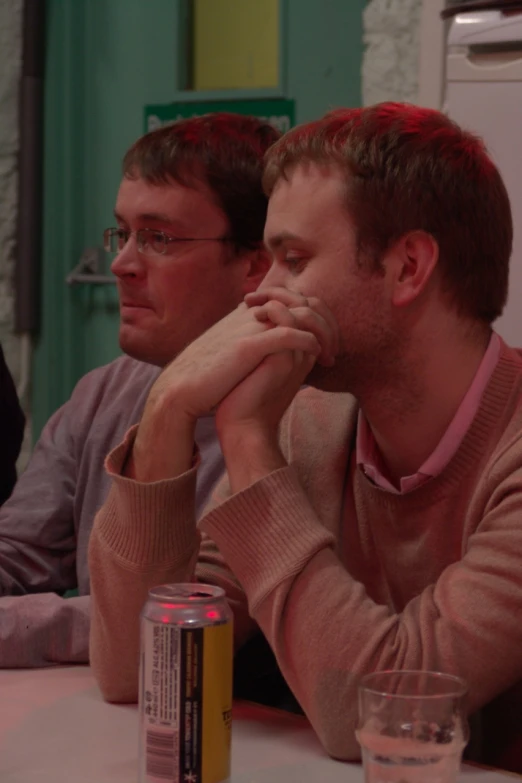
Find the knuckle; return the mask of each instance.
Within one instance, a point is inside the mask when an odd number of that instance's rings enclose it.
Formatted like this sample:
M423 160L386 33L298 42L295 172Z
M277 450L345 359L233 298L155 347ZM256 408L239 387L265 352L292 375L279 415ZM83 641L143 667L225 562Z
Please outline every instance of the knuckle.
M305 336L308 349L315 353L320 351L321 347L319 342L317 338L313 334L309 333L303 333Z
M292 337L295 333L295 330L290 327L285 325L280 327L280 335L282 339L286 341L292 338Z
M307 307L302 307L296 314L299 320L299 323L305 326L310 326L314 325L317 321L317 317L313 310Z
M276 300L273 299L268 302L266 306L268 311L273 313L277 313L282 312L285 310L285 306L280 302Z

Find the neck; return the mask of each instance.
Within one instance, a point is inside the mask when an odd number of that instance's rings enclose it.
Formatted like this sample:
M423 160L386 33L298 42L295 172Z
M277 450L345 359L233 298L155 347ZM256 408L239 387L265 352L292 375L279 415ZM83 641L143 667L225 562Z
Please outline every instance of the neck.
M402 366L402 370L395 384L387 384L379 390L361 395L360 400L362 410L368 422L392 480L397 481L404 476L414 474L435 449L455 415L472 382L487 349L491 335L490 330L485 330L479 335L465 335L460 339L454 334L445 339L443 334L431 336L422 342L414 355L406 356Z

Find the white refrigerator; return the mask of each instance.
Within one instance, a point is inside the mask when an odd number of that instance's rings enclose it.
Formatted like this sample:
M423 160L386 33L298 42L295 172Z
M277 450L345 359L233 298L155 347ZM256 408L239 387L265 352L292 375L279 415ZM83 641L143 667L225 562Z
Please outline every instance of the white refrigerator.
M449 30L446 65L445 111L463 127L480 135L484 140L491 155L501 172L511 200L514 223L514 243L510 269L510 282L508 302L504 313L494 327L510 345L522 347L522 10L505 12L499 10L461 13L454 17Z

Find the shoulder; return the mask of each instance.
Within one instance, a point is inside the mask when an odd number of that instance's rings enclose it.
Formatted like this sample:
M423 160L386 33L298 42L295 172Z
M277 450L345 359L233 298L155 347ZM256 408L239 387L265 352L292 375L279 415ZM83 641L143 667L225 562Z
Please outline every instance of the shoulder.
M494 371L483 394L479 409L464 442L469 454L473 453L480 462L482 469L483 481L479 483L490 492L497 492L502 486L501 495L510 486L520 485L522 477L522 350L511 348L502 341L500 355Z
M160 368L131 358L127 356L122 356L108 364L90 371L79 380L74 389L71 399L80 398L84 399L88 396L100 399L109 394L114 401L114 395L121 395L139 389L149 388L161 372Z
M483 397L482 408L494 418L505 435L509 437L511 433L520 437L522 431L522 349L511 348L502 342L500 355L497 365Z
M124 434L126 428L138 420L150 388L161 371L157 367L123 356L104 366L92 370L82 377L76 385L69 399L49 420L44 431L55 437L58 431L71 435L83 442L88 434L100 429L115 433L114 437L118 438Z

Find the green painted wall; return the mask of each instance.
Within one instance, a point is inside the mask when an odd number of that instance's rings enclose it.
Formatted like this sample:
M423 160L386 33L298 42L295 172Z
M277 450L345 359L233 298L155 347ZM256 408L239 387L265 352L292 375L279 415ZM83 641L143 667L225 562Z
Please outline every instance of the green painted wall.
M118 356L116 295L114 287L70 287L65 284L65 276L78 262L84 247L101 246L101 231L113 223L112 212L120 175L121 159L126 149L142 132L144 103L169 101L176 84L176 63L177 13L173 0L47 0L48 18L45 111L44 168L44 229L42 330L34 354L32 392L33 431L35 439L49 415L68 398L76 381L85 372Z
M367 0L287 0L287 38L286 57L287 89L288 97L296 99L296 123L316 119L330 109L341 106L358 106L361 102L361 65L363 48L362 33L362 13Z
M187 0L47 0L48 14L44 159L44 232L42 330L34 352L32 395L33 431L36 438L51 413L68 398L77 379L88 370L117 357L117 301L114 287L85 286L69 288L64 278L77 263L84 248L101 245L101 232L113 222L112 211L120 176L121 159L126 149L143 131L143 105L169 102L180 97L178 75L181 65L178 25ZM277 94L296 99L296 122L315 118L336 105L359 105L362 46L362 11L366 0L281 0L283 25L283 82ZM254 95L241 90L241 98Z

